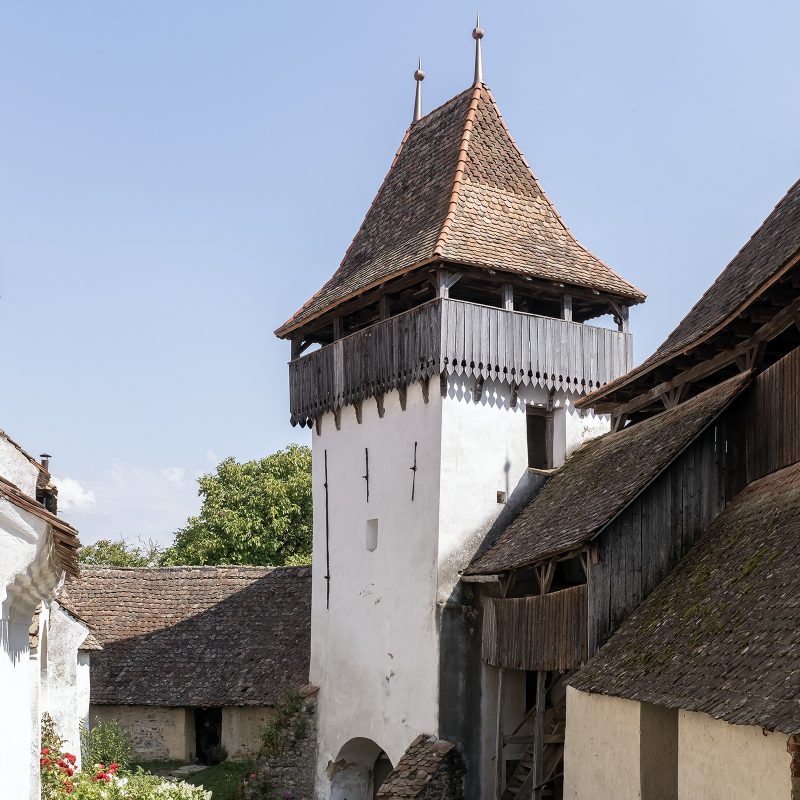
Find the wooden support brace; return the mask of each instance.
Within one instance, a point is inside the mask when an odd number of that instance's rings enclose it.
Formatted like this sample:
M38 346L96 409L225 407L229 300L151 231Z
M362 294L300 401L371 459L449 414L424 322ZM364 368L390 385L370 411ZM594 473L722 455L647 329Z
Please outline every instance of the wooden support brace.
M380 298L378 302L379 319L382 320L388 319L391 315L390 308L390 303L388 295L384 294Z
M504 283L502 286L502 307L507 311L514 311L514 288L512 283Z
M443 269L437 269L432 279L435 287L438 298L449 298L449 289L462 277L462 273L453 273Z

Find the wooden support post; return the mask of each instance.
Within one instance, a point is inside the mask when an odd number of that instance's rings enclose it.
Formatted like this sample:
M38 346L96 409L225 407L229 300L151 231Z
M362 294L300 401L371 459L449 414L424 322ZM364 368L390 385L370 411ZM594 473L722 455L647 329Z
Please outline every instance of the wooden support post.
M502 286L502 307L507 311L514 311L514 292L513 285L509 283L504 283Z
M505 670L501 667L499 670L497 696L496 721L496 729L495 800L499 800L505 790L504 734L503 712L504 698L504 684Z
M388 295L383 294L378 301L379 319L384 320L389 318L391 314L390 311L390 304Z
M295 360L301 355L303 348L303 342L302 337L296 337L291 339L291 360Z
M536 702L534 722L533 768L531 790L531 800L541 800L542 794L542 784L544 779L543 768L544 733L544 720L546 696L545 679L546 673L540 669L536 674Z
M564 294L562 297L562 319L566 321L573 321L572 300L572 295L568 294Z
M333 337L334 341L338 340L342 338L342 319L339 315L333 318Z
M449 290L461 277L461 273L452 273L444 269L437 269L433 279L435 285L437 298L449 298Z
M623 333L629 333L629 306L622 306L620 309L620 321L618 324L618 330Z

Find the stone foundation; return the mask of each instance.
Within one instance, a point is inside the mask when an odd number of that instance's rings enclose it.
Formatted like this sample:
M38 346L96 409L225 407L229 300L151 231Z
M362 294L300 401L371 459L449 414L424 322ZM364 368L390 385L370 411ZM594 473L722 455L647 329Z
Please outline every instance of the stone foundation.
M291 792L294 800L311 799L314 795L314 780L316 756L317 725L315 700L313 696L304 698L301 708L288 715L282 714L281 707L277 711L272 722L281 739L281 744L273 748L271 755L264 752L259 756L256 770L257 778L246 785L245 800L271 800L285 791Z

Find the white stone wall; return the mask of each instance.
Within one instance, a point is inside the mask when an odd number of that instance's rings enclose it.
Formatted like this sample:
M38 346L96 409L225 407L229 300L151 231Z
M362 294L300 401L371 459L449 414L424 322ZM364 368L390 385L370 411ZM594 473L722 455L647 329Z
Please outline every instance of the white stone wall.
M479 398L474 394L475 381L451 376L443 399L438 379L431 379L428 404L418 383L408 388L406 410L402 411L397 391L384 396L385 416L381 419L374 399L363 402L361 425L352 406L341 410L341 428L337 431L333 414L326 414L313 438L314 527L311 680L319 688L318 797L328 797L329 768L347 752L372 752L370 745L345 747L352 739L373 742L395 763L419 733L438 735L439 632L437 628L437 603L447 602L463 570L504 506L497 501L499 490L509 498L527 472L526 403L554 407L558 441L553 453L560 460L587 435L595 435L607 422L583 419L571 405L570 396L559 392L550 400L545 389L523 386L514 408L508 386L487 381ZM328 458L328 507L330 575L330 609L326 608L326 521L324 465L325 450ZM369 503L366 498L365 447L369 449ZM411 500L415 441L418 447L414 496ZM377 546L373 549L367 533L377 526Z
M48 524L0 497L0 705L3 711L3 723L0 727L0 783L9 797L19 798L38 797L37 787L31 783L31 776L36 774L34 756L38 740L37 709L38 687L35 683L35 666L31 664L29 649L29 631L36 605L52 596L62 576L51 559L51 537Z
M580 692L570 688L567 692L567 721L565 751L565 800L616 800L620 798L641 798L645 800L677 800L687 800L791 800L791 755L787 752L787 735L763 731L760 727L732 725L703 714L681 710L671 711L620 698ZM673 726L667 723L672 714L677 723Z
M79 648L89 632L88 627L70 615L55 602L50 607L48 630L47 667L47 697L41 701L41 707L48 711L54 722L58 733L64 740L64 749L80 758L80 726L88 714L88 704L84 705L88 699L88 664L81 677L85 685L79 688Z
M765 731L759 727L732 725L703 714L680 710L679 718L678 800L790 800L792 796L791 787L791 757L787 750L787 735Z

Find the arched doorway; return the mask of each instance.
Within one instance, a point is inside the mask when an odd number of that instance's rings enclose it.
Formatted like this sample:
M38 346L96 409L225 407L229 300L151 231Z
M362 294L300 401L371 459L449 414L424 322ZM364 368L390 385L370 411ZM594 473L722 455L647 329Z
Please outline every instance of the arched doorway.
M348 741L341 749L334 763L329 766L328 771L331 780L330 789L330 800L374 800L380 787L392 768L391 762L381 747L371 740L364 738L355 738Z

